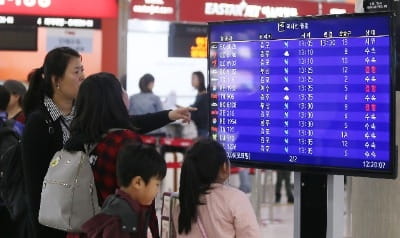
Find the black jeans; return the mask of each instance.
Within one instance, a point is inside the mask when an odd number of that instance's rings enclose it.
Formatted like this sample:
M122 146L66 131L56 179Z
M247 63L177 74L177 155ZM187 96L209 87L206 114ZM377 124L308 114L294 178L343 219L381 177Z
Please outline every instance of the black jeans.
M289 202L292 202L293 200L293 195L292 191L290 178L291 172L289 171L277 171L277 182L275 188L276 202L279 202L281 197L281 189L282 183L284 180L285 184L286 194Z

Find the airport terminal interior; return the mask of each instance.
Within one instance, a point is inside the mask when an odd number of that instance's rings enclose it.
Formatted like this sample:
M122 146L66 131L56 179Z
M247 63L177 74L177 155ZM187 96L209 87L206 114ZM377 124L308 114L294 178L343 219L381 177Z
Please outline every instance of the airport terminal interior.
M382 0L78 0L0 0L0 238L79 237L230 238L400 238L400 181L398 177L399 95L400 9L399 1ZM123 160L127 155L148 157L146 163L130 170ZM158 180L159 192L146 203L142 202L154 179ZM69 159L62 159L64 151L81 151L81 162L72 162L77 155L68 152ZM70 163L77 166L67 182L65 171L71 171ZM114 227L105 225L108 217L116 218ZM126 142L141 141L141 147ZM90 191L85 199L79 191ZM86 165L89 175L80 173ZM84 182L90 189L80 190ZM133 215L135 222L127 222ZM76 215L85 213L85 219Z

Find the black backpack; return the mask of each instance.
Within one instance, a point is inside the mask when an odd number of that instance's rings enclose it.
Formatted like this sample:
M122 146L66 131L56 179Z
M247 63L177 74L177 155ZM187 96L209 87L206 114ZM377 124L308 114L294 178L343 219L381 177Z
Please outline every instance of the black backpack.
M24 194L23 171L22 167L21 142L21 137L13 129L15 122L13 119L0 124L0 199L7 208L12 219L15 220L26 211L26 204Z

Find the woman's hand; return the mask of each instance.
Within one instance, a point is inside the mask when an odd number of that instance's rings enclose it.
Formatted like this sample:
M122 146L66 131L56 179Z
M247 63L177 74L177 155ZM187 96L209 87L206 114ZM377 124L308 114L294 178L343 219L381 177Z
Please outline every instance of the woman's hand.
M182 107L174 110L171 110L168 114L169 119L172 121L178 120L181 119L184 121L182 122L190 122L191 120L191 112L197 110L197 108L191 107Z

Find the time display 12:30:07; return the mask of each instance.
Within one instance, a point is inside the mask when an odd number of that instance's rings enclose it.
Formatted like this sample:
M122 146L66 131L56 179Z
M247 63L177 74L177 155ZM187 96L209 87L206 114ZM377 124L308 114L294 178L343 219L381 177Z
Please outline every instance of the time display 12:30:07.
M365 168L374 168L385 169L387 165L387 163L386 162L378 161L368 161L364 160L363 162L362 160L362 166Z

